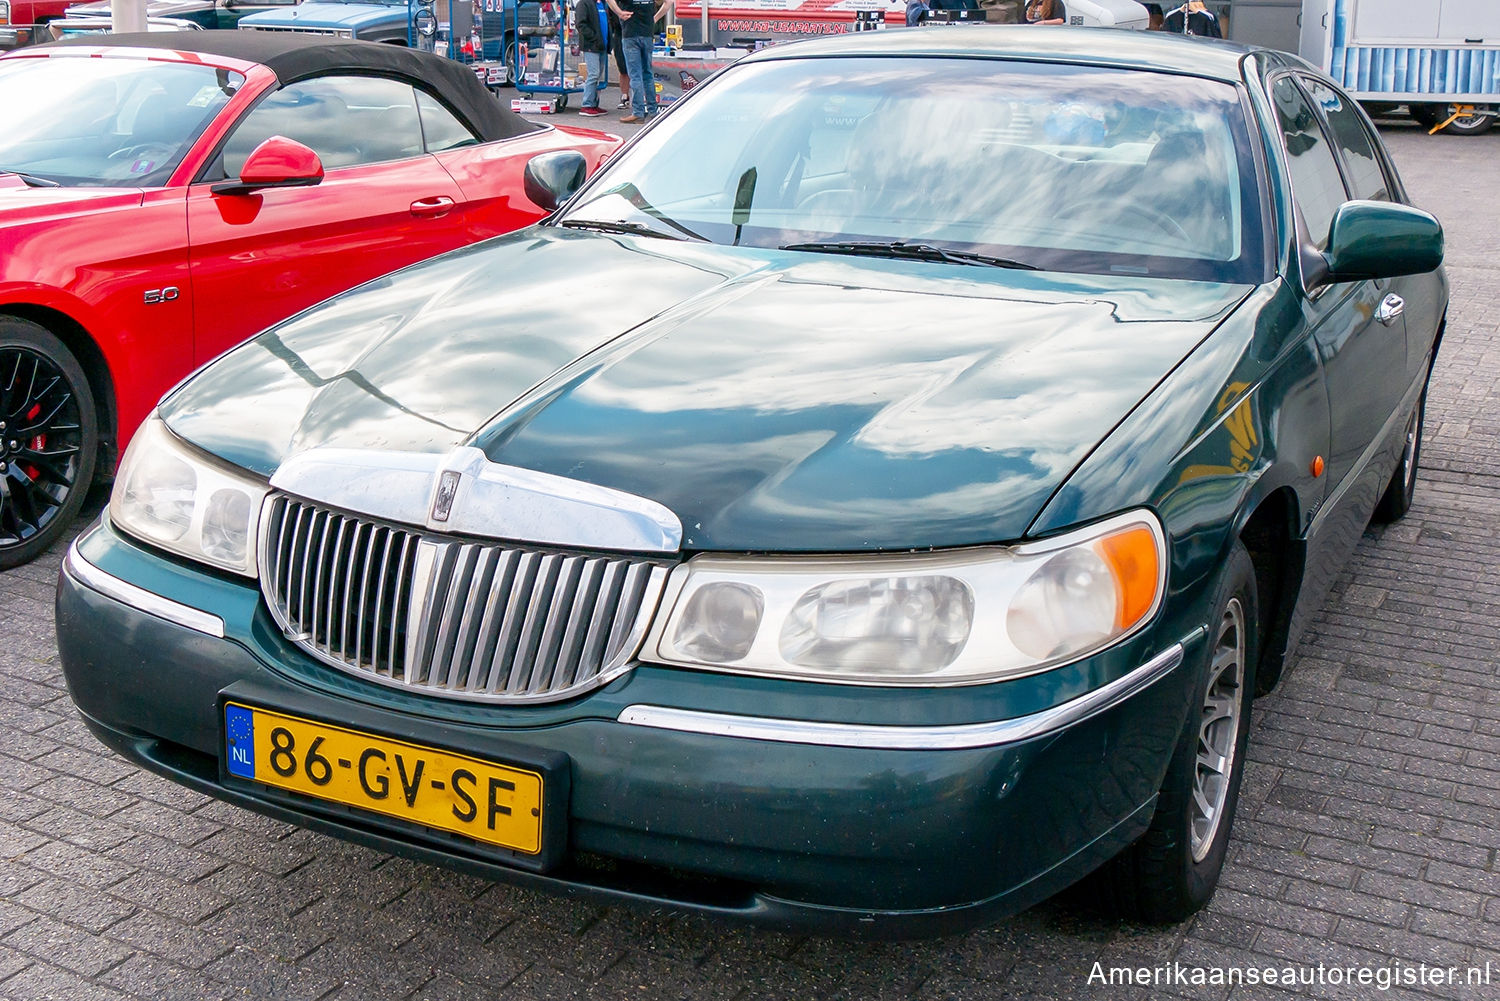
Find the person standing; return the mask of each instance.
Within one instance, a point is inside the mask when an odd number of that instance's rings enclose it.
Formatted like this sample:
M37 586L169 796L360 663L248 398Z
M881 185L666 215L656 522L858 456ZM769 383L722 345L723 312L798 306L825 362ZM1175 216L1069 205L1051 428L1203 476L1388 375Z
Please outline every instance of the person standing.
M639 123L656 115L658 111L651 57L655 34L655 23L664 11L664 6L659 6L652 0L607 0L611 9L615 11L621 22L621 40L631 84L631 111L619 120L624 123Z
M1208 10L1202 0L1188 0L1183 6L1166 14L1164 22L1164 30L1169 33L1183 34L1220 39L1223 35L1216 16Z
M1029 24L1065 24L1067 15L1063 0L1029 0L1024 11L1024 21Z
M583 96L580 114L587 117L597 117L606 113L599 105L599 92L602 87L609 47L609 22L607 7L603 0L576 0L574 10L579 50L583 58L587 75L583 85Z
M613 9L607 7L608 13L608 28L610 45L618 75L620 94L617 109L622 110L629 106L631 89L628 69L623 52L621 22Z

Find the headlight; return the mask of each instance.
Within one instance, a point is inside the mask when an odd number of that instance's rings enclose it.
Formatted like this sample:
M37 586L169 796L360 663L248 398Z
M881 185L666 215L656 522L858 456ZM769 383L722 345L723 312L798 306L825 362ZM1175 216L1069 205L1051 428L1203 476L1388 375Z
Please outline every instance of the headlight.
M9 25L9 20L10 9L8 2L0 2L0 25Z
M351 29L341 29L336 33L338 37L350 38L354 38L354 31Z
M269 485L242 471L210 459L179 441L154 414L139 429L122 460L110 501L110 520L120 529L174 553L247 576L256 576L256 541L259 513Z
M751 558L698 556L675 570L642 657L664 662L731 672L856 684L934 686L984 683L1034 673L1080 658L1125 638L1146 623L1159 607L1165 587L1166 550L1163 532L1154 515L1140 510L1065 536L1025 546L897 556Z

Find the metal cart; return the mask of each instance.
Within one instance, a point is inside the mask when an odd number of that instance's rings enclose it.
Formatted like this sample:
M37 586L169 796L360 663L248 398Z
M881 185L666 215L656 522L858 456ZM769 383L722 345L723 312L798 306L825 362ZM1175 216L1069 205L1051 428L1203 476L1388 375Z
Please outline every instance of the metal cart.
M541 94L555 95L554 108L559 111L567 108L569 95L583 92L582 84L569 86L567 81L574 30L569 24L569 9L566 0L516 0L511 12L511 32L516 41L510 67L511 77L518 91L528 97ZM528 8L536 8L538 14L534 19L522 14ZM573 60L571 64L576 80L579 61Z

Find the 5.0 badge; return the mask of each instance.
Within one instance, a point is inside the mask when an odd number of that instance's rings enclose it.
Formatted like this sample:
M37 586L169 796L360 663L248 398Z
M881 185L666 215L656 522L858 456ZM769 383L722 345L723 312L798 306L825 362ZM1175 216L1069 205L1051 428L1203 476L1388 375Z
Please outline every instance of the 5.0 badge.
M147 290L144 294L144 304L159 304L176 300L180 294L179 288L174 286L169 286L158 289Z

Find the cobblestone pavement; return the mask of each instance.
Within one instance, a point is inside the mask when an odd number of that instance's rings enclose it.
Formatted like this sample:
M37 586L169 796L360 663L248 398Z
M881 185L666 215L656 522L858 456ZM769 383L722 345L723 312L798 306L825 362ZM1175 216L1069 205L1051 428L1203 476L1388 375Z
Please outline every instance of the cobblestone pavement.
M1500 384L1500 235L1494 194L1500 138L1433 138L1394 124L1386 131L1411 188L1449 224L1454 307L1431 393L1423 478L1414 511L1399 526L1368 534L1304 646L1298 666L1276 694L1259 702L1244 800L1221 890L1205 913L1177 928L1146 928L1100 918L1074 898L966 936L914 944L853 944L755 931L544 897L414 864L275 823L178 788L111 757L82 727L62 688L52 635L51 591L60 553L0 577L0 997L15 999L401 999L700 999L704 1001L1048 998L1177 996L1247 1001L1286 996L1281 988L1163 986L1157 992L1089 987L1093 966L1330 964L1492 966L1493 986L1391 990L1322 985L1298 990L1311 996L1500 998L1500 656Z

